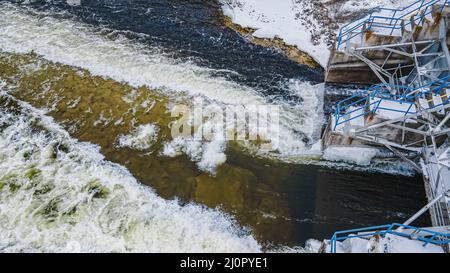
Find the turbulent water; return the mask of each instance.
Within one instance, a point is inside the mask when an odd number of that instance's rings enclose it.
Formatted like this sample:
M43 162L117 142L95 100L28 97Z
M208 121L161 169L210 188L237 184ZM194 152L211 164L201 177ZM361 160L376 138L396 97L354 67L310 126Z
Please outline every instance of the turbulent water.
M223 104L256 105L268 102L267 97L261 95L253 89L237 84L222 77L213 76L211 69L200 67L190 62L177 62L157 52L157 48L140 46L140 44L129 40L122 35L118 35L112 40L98 34L98 30L77 22L64 19L54 19L44 12L36 12L33 16L17 9L5 7L0 23L3 36L0 39L0 48L8 52L25 53L34 52L50 60L88 69L94 75L106 76L120 82L126 82L133 86L146 86L156 89L163 89L169 92L186 92L190 95L199 95ZM289 87L288 91L293 96L301 96L302 102L294 106L285 101L278 101L284 107L281 118L282 126L277 134L281 137L278 155L286 157L301 155L306 150L304 141L301 137L311 141L317 140L321 125L320 100L316 98L315 89L311 84L298 82L295 78L284 83Z
M22 5L0 0L0 76L2 92L0 99L0 251L62 251L73 248L83 251L259 251L280 246L299 246L312 237L321 239L329 236L336 229L404 220L425 202L419 178L389 175L413 175L412 170L402 163L379 159L369 167L320 160L313 144L317 142L324 121L322 71L289 61L281 52L253 44L221 24L217 3L200 1L118 1L83 1L81 6L72 7L60 1L27 1ZM280 136L280 145L276 151L266 151L254 142L228 142L218 137L205 142L194 138L171 138L169 126L175 121L169 112L176 103L195 104L201 98L206 104L229 105L277 105L281 106L279 130L267 132L267 138Z
M41 115L38 111L27 106L19 107L6 96L2 96L2 107L14 106L15 112L0 110L0 148L2 152L0 162L1 214L0 250L8 252L13 251L70 251L71 247L79 246L78 251L89 252L110 252L136 251L155 252L187 252L260 251L260 246L252 237L237 228L232 220L223 214L195 205L180 206L177 202L164 200L147 188L140 186L130 173L121 167L106 161L94 145L77 142L54 123L52 119Z

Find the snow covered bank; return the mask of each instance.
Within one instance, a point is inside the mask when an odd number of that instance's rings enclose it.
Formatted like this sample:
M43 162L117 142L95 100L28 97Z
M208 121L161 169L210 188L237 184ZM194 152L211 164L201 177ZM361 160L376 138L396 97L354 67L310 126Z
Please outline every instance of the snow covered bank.
M246 28L252 28L257 30L253 34L254 37L272 39L277 37L281 39L286 43L297 47L308 54L323 67L327 66L331 48L340 25L347 23L360 16L365 12L373 8L380 7L388 7L397 8L406 5L405 1L395 0L344 0L340 1L332 0L321 0L317 1L299 0L289 1L285 0L281 1L269 0L220 0L222 4L222 9L225 15L231 18L232 22Z
M312 8L313 4L308 1L285 1L263 0L221 0L223 7L223 11L226 16L230 17L233 22L243 27L249 27L257 30L253 34L254 37L271 39L278 37L288 44L297 46L301 50L307 53L318 62L321 66L326 67L330 52L325 37L317 33L317 28L320 24L309 12Z
M393 0L349 0L345 1L325 0L321 0L322 3L327 6L332 8L330 14L335 16L350 15L351 13L356 14L366 11L373 8L380 7L399 8L408 5L414 1L405 2L407 1Z

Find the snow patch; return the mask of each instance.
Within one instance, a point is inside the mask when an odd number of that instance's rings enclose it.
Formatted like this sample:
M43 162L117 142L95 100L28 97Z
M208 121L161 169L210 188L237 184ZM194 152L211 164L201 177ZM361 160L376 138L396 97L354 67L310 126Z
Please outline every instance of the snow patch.
M403 6L407 5L404 0L349 0L351 1L346 1L341 7L341 12L346 13L356 13L378 7L393 8L400 8Z
M253 36L260 38L273 38L276 36L280 38L290 45L294 45L314 58L322 67L326 67L330 54L330 50L327 45L324 37L319 37L318 40L313 37L312 30L320 25L311 13L305 11L313 9L312 4L308 1L286 1L264 0L221 0L223 13L231 19L236 24L246 27L257 29Z
M349 147L328 147L324 153L324 159L331 161L342 161L359 165L366 166L370 165L372 160L379 152L379 150L375 148L350 147Z
M415 240L411 240L405 237L396 236L391 234L388 234L384 236L375 236L370 238L349 238L336 243L336 253L444 253L444 252L441 246L430 244L424 244L423 242ZM305 251L313 253L317 253L322 252L329 253L331 252L329 240L321 241L310 239L305 243Z

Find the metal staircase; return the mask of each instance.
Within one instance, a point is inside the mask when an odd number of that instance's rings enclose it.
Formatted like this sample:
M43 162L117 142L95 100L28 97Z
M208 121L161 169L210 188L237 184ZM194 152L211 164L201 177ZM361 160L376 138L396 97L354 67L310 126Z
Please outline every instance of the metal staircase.
M360 60L369 66L381 82L392 86L407 85L420 86L448 75L448 71L450 67L450 56L447 46L446 32L447 26L442 17L444 13L448 13L449 0L444 1L432 0L420 0L403 9L396 9L379 8L374 10L364 18L357 20L342 28L338 37L337 50L343 52ZM393 94L399 90L392 90Z
M366 38L363 34L376 32L379 35L393 37L407 37L406 33L409 31L410 35L417 26L423 26L428 20L432 19L433 15L436 11L443 13L442 12L448 4L448 0L444 1L440 0L419 0L402 9L382 8L378 7L371 10L367 15L348 24L341 28L338 39L337 49L348 48L354 45L361 45L365 43Z
M331 132L358 140L364 143L385 147L412 165L417 172L424 174L428 199L435 202L428 208L432 217L433 226L450 226L450 198L447 194L450 186L450 55L447 44L447 33L450 28L450 0L443 1L433 0L419 0L402 9L377 8L364 17L345 26L341 29L338 40L336 50L350 57L355 58L366 64L375 74L381 83L373 86L338 103L331 121ZM406 156L405 153L421 156L420 164Z

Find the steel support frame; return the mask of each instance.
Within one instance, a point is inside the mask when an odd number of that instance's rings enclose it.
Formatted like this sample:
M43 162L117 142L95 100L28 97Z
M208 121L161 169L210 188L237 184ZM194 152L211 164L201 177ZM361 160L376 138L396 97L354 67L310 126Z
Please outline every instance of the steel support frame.
M445 127L445 120L450 120L450 112L444 119L444 120L437 124L432 122L426 121L424 122L421 118L427 115L444 110L450 109L450 104L426 110L423 110L417 113L408 115L394 119L384 121L363 127L354 131L353 137L362 140L375 143L381 145L388 145L403 150L417 152L421 150L420 148L412 147L412 145L416 145L423 141L427 138L433 138L437 136L450 133L450 128ZM408 143L397 143L384 139L377 135L372 135L371 132L378 131L376 130L386 126L402 130L403 133L406 132L414 133L424 139L420 141L415 141ZM411 120L416 122L426 124L422 126L416 129L405 126L406 121Z
M428 73L435 72L443 72L450 68L450 54L446 45L446 37L433 40L415 41L412 39L408 42L356 48L356 49L347 49L348 54L352 55L368 65L382 83L398 86L401 85L406 85L423 86L423 82L428 82L438 79ZM364 56L364 52L368 52L371 51L384 51L388 53L381 66ZM396 67L392 68L385 68L393 54L401 55L411 59L411 61L404 64L400 64ZM447 61L447 65L446 68L438 68L428 69L425 67L434 67L434 63L441 61L444 57ZM421 57L436 56L433 59L422 65L418 62ZM435 45L439 45L439 51L430 53L426 52ZM416 75L410 82L404 82L404 79L408 79L415 71ZM411 69L411 72L407 75L403 75L402 71ZM398 92L398 90L393 90L390 92ZM418 49L419 46L424 48Z

